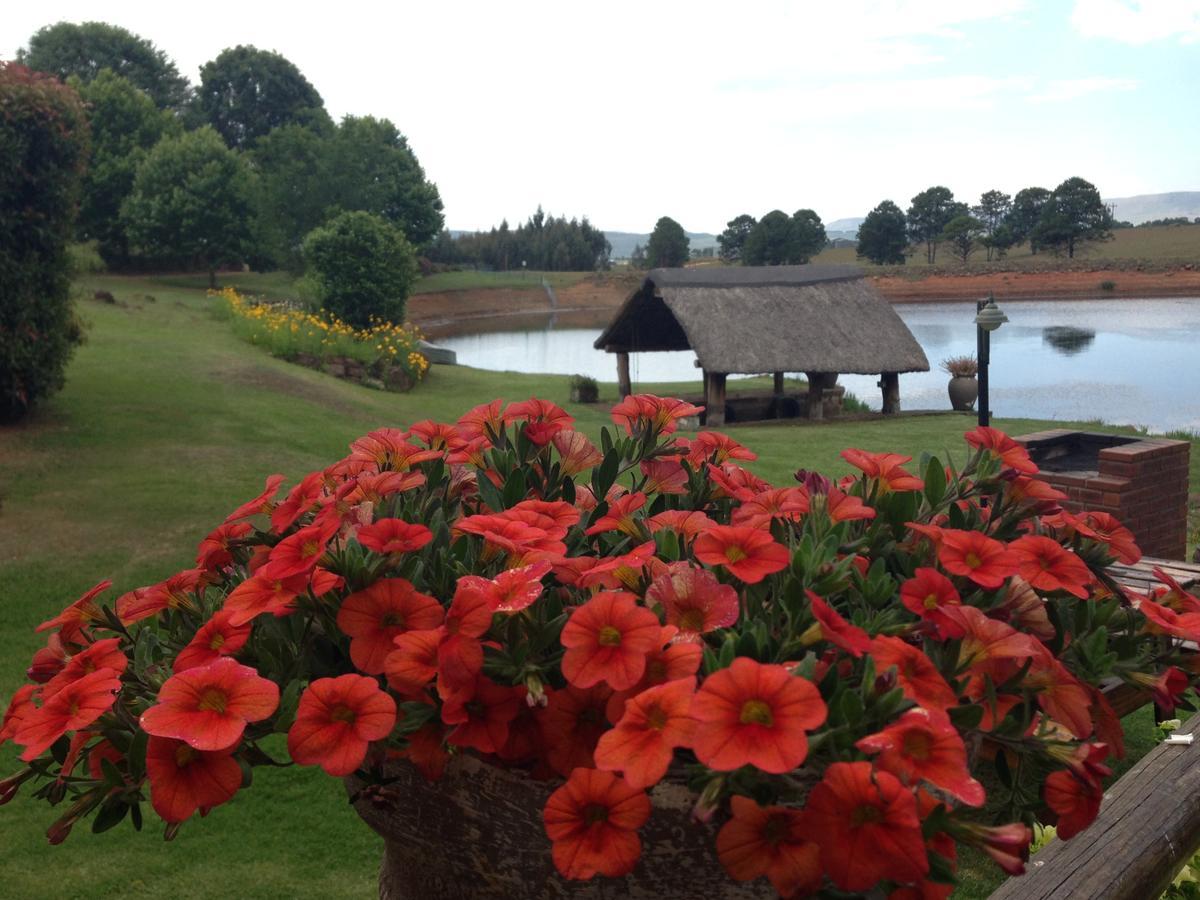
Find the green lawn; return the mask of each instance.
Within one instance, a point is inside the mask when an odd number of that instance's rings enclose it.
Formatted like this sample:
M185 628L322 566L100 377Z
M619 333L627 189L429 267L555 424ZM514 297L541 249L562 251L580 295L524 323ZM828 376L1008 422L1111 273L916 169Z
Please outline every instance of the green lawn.
M422 418L453 419L470 407L497 396L514 400L536 395L564 404L593 435L607 418L606 407L568 406L568 378L489 373L463 368L435 367L429 380L409 395L383 394L277 360L232 338L228 326L208 316L203 290L187 281L97 277L81 284L88 297L96 287L112 291L119 304L80 303L90 334L68 371L68 386L26 424L0 430L0 674L0 698L8 700L39 642L32 629L102 577L112 577L118 592L159 580L192 563L195 544L235 506L258 492L266 474L277 471L294 479L343 455L349 440L377 426L403 426ZM95 837L81 827L64 848L50 848L42 835L55 814L22 795L0 811L0 897L370 897L381 845L347 806L339 785L315 769L257 770L257 785L205 819L190 821L174 843L163 845L160 829L150 826L140 835L125 827ZM837 453L847 445L919 455L922 450L963 452L960 434L972 425L970 418L951 414L805 427L736 427L729 432L761 455L757 472L782 484L801 466L839 475L849 470ZM1044 423L1000 420L996 424L1016 434L1041 428ZM0 775L17 768L12 746L0 748ZM1192 490L1197 490L1199 453L1193 453ZM605 400L615 399L615 387L605 385Z

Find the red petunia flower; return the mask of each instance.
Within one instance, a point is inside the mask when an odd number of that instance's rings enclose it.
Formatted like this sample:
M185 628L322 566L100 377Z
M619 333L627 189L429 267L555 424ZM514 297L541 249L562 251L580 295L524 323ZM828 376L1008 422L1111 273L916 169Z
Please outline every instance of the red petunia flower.
M233 611L220 610L198 630L189 644L180 651L173 663L173 671L180 672L208 664L223 656L230 656L241 650L248 640L253 626L249 621L239 625L232 624Z
M351 459L372 463L378 471L406 472L420 463L439 458L443 455L438 451L420 447L407 442L407 433L391 428L384 428L373 431L366 435L355 440L351 445Z
M464 436L468 438L485 438L490 442L500 431L504 421L502 410L503 402L497 399L487 403L476 406L459 418L457 422Z
M27 718L38 710L35 700L39 695L40 688L35 685L27 684L18 688L12 697L0 723L0 745L15 737L16 733Z
M112 586L112 582L106 579L98 583L67 607L57 616L38 625L34 631L38 633L54 628L58 628L64 641L77 642L83 628L89 625L104 621L104 615L94 598Z
M385 673L390 687L401 694L412 695L421 693L436 678L438 651L443 636L440 629L404 632L393 639L396 647L385 659Z
M572 477L597 465L603 460L603 456L583 433L575 430L561 430L553 436L552 442L559 455L559 465L561 473L566 476Z
M128 592L116 600L116 613L124 624L129 625L155 615L167 609L197 609L196 594L203 591L203 570L196 568L182 571L157 584Z
M274 474L267 477L263 492L253 499L241 505L226 517L223 523L228 524L260 514L269 514L273 506L273 499L285 478L280 474Z
M394 648L394 638L406 631L433 629L442 623L445 611L436 599L417 591L410 582L402 578L379 579L368 587L347 597L338 612L336 621L339 629L351 638L350 654L355 667L365 674L376 675L383 673L385 659Z
M211 532L198 546L196 561L197 567L205 572L218 572L233 564L233 557L229 544L253 532L252 526L246 523L226 523Z
M442 722L455 726L449 733L448 740L453 745L473 748L483 753L495 753L508 741L509 725L518 714L522 705L524 688L499 685L480 673L471 686L447 698L442 707Z
M542 736L542 741L547 763L557 772L566 778L577 767L590 768L594 766L594 751L600 738L608 729L610 720L606 715L606 707L612 695L612 690L602 683L590 688L582 689L569 685L564 689L547 692L547 706L539 711L537 716Z
M634 696L651 687L696 675L703 658L703 647L700 643L688 642L677 642L677 628L669 625L663 627L655 647L646 656L645 670L641 679L631 688L613 693L607 704L607 715L610 722L618 722L624 714L624 704L627 698Z
M1026 475L1036 474L1039 470L1030 457L1026 448L1001 431L987 426L980 426L965 433L964 437L968 444L977 449L989 451L991 455L1000 460L1005 467Z
M551 564L545 560L528 566L506 570L492 579L469 575L460 577L457 588L475 591L485 599L491 611L512 614L528 608L541 596L545 589L541 580L551 569Z
M593 769L578 768L572 772L566 783L549 796L543 814L546 832L552 843L552 856L557 869L564 878L586 880L597 874L618 878L632 871L641 853L641 843L636 831L648 820L651 810L650 800L645 793L634 788L612 773Z
M505 421L513 422L522 420L526 422L523 431L526 437L537 446L545 446L560 432L570 428L574 422L574 418L552 402L535 398L526 401L510 404L504 412Z
M1105 512L1088 511L1083 517L1087 527L1081 526L1076 529L1085 536L1105 544L1121 563L1134 566L1141 558L1142 554L1131 531L1125 527L1113 516Z
M747 584L760 582L766 577L787 567L791 558L788 549L774 540L770 534L760 529L743 526L727 526L715 525L697 538L694 547L695 558L706 564L724 566L734 575Z
M413 424L409 429L408 434L410 438L414 437L423 444L431 449L449 453L461 448L467 442L458 426L445 423L438 423L427 419Z
M232 748L218 751L197 750L181 740L152 736L146 745L146 771L150 784L151 803L156 813L167 823L182 823L198 810L204 815L212 808L229 801L243 784L242 768L234 757Z
M661 459L643 460L639 465L646 479L643 485L644 490L653 494L672 494L683 495L688 492L688 473L676 459L659 458Z
M1017 561L1002 543L979 532L941 528L938 549L938 560L948 573L967 577L985 589L995 589L1001 586L1006 579L1017 573Z
M1190 641L1200 641L1200 612L1189 612L1179 613L1169 607L1146 598L1138 602L1137 609L1146 617L1148 630L1165 633Z
M719 860L731 877L738 881L749 881L765 875L781 897L806 896L819 890L824 877L819 860L820 851L817 844L804 838L801 833L801 811L783 806L760 806L747 796L735 795L731 798L732 817L717 834L716 845Z
M100 669L107 669L117 676L121 675L128 667L128 658L120 648L121 638L111 638L95 642L69 658L61 670L45 684L42 690L42 700L47 700L64 687L73 682Z
M647 524L653 534L668 529L677 533L686 541L691 541L716 523L702 512L685 510L666 510L648 519Z
M1027 826L1017 823L991 827L969 822L960 822L959 826L962 832L964 842L976 847L986 854L1009 875L1020 875L1025 873L1025 862L1028 858L1033 835L1032 830Z
M696 723L689 712L695 688L695 677L670 682L647 689L625 701L623 715L615 728L602 735L594 752L596 768L620 772L632 788L650 788L666 775L676 747L690 747Z
M310 578L305 572L285 579L276 579L257 574L239 584L226 596L222 609L230 614L230 624L236 627L244 625L260 615L268 613L281 617L293 613L292 602L310 586Z
M541 528L498 515L473 515L458 520L452 528L454 534L472 534L482 537L484 544L481 561L486 563L500 556L507 556L510 567L520 566L544 559L555 560L565 554L567 545Z
M742 502L748 501L755 495L771 488L770 484L747 470L731 462L726 462L717 466L710 463L705 463L705 469L712 483L714 500L724 497L736 499Z
M315 471L309 473L291 489L284 499L274 505L270 512L271 530L280 535L313 508L325 489L325 476L323 471Z
M589 536L614 531L618 531L628 535L636 540L642 540L645 534L645 528L639 519L635 519L633 514L645 505L647 498L646 493L634 492L622 496L609 503L608 513L596 520L584 533Z
M1088 827L1098 815L1103 795L1103 787L1097 779L1083 776L1070 770L1062 770L1051 773L1045 780L1043 794L1047 807L1057 814L1056 830L1059 838L1068 840Z
M815 509L817 505L823 505L831 522L836 523L847 521L869 520L875 518L876 511L865 504L859 497L846 493L835 487L830 486L827 494L821 496L820 504L816 502L818 498L810 497L810 507Z
M628 395L610 410L613 423L624 427L629 435L649 433L660 435L673 433L677 427L677 420L682 417L696 415L703 411L703 407L696 406L675 398L661 398L650 394Z
M673 639L679 642L701 642L702 635L717 629L730 627L736 622L739 612L739 602L736 590L732 586L722 584L707 570L696 567L687 562L678 562L670 565L665 573L654 579L646 593L646 602L662 606L667 624L675 626L679 630Z
M820 597L811 590L806 591L814 615L819 625L822 638L857 658L869 650L871 646L871 638L864 630L853 625L841 616Z
M351 774L363 763L370 742L385 739L391 732L397 717L397 707L392 697L380 689L375 679L354 674L348 674L333 678L324 678L311 682L300 699L294 724L289 730L287 739L288 751L294 761L302 765L319 765L329 776L340 777Z
M1007 624L990 618L981 610L973 606L959 605L945 608L944 613L963 633L958 662L960 666L979 666L996 660L1011 659L1019 660L1038 656L1042 647L1036 639L1017 631Z
M924 489L924 482L901 467L911 461L911 457L893 453L871 453L853 448L842 450L841 457L863 472L868 478L873 480L878 484L881 491L918 491Z
M1008 545L1009 553L1016 558L1018 575L1036 589L1048 592L1062 590L1082 599L1088 598L1087 586L1095 581L1095 577L1082 560L1049 537L1035 535L1027 535L1017 539Z
M65 685L39 707L31 710L23 704L13 738L14 742L26 748L20 758L26 762L34 760L66 733L85 728L111 709L122 684L117 673L110 669L99 669Z
M637 546L625 554L595 558L584 557L590 562L580 566L581 570L575 578L575 586L581 588L603 588L619 590L623 587L632 590L638 590L645 569L656 562L656 544L651 540ZM556 569L556 575L562 577Z
M63 669L67 662L68 656L68 649L58 633L52 633L48 638L45 646L35 651L29 667L26 671L26 677L30 680L44 685Z
M954 637L953 633L944 630L949 621L940 613L945 606L961 605L961 599L952 582L936 569L929 567L918 567L913 578L907 580L901 585L900 598L903 605L919 617L932 623L938 628L938 632L946 637Z
M749 764L772 774L782 774L800 766L808 753L807 731L817 728L826 720L827 709L816 687L807 679L790 674L783 666L761 664L745 657L737 657L731 666L708 675L695 696L690 714L698 721L693 741L694 752L701 762L716 771L731 771Z
M175 674L164 683L158 694L158 702L141 714L140 725L149 735L180 739L197 750L222 750L233 746L240 740L246 725L268 718L278 708L279 688L275 683L258 675L253 668L239 664L230 657L222 657L210 664Z
M695 436L688 449L688 459L696 469L704 462L720 465L733 458L752 462L758 458L755 453L723 433L712 431L702 431Z
M444 745L444 729L440 722L432 721L408 736L408 746L396 754L402 758L407 758L422 774L429 782L438 781L443 775L449 759L449 754Z
M892 774L874 770L868 762L838 762L829 765L822 780L811 790L802 819L800 835L819 844L822 868L839 888L849 891L866 891L885 879L903 882L919 882L929 873L929 866L915 798Z
M920 649L897 637L879 635L872 640L871 653L874 658L877 674L884 674L894 665L897 670L897 682L906 697L920 706L930 709L948 709L958 705L958 697L926 654Z
M986 796L983 786L970 775L964 741L944 711L917 708L908 711L884 730L860 739L855 746L867 754L880 754L874 762L877 767L896 776L910 786L922 779L974 807L982 806Z
M416 552L432 540L432 533L425 525L409 523L397 518L377 519L373 524L360 527L357 531L358 542L365 548L382 555Z
M301 574L311 573L325 553L328 543L338 531L340 524L335 518L325 523L310 525L283 539L271 550L268 561L258 573L265 577L278 580Z
M492 609L487 599L460 581L443 625L438 650L438 691L443 698L472 685L483 664L483 648L479 639L485 635L492 623Z
M573 612L561 632L560 641L566 649L561 665L563 676L573 685L583 688L590 687L603 681L616 690L630 688L642 677L648 652L655 648L661 629L660 621L651 611L638 605L634 596L623 592L600 592Z
M773 521L798 522L810 510L809 495L805 489L797 487L775 488L756 494L742 503L733 512L732 525L768 529Z

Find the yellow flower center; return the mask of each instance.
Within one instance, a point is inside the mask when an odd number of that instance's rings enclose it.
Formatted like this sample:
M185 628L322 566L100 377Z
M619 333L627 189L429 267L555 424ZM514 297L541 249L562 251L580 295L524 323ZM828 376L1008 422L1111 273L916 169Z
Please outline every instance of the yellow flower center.
M210 688L203 693L197 708L203 711L213 711L222 714L225 712L228 698L224 691L214 688Z
M665 726L668 718L666 713L661 707L656 705L647 714L647 725L654 730L661 731Z
M736 563L747 558L748 555L742 547L734 545L725 548L724 554L729 563Z
M923 599L923 605L926 610L932 610L938 607L937 595L934 593L930 593Z
M332 721L338 722L351 723L355 721L356 716L353 710L343 705L335 708L332 712L330 717Z
M861 805L855 809L851 815L851 823L852 827L860 827L864 825L878 823L882 818L882 813L877 807L869 805Z
M982 561L978 555L973 552L968 552L964 559L965 564L972 569L978 568L982 565Z
M218 651L223 646L226 641L225 635L217 633L212 636L209 646L211 650Z
M186 744L181 743L177 748L174 755L176 764L178 768L184 768L188 766L196 756L196 751L191 747Z
M745 724L754 724L768 727L773 725L773 716L770 706L762 700L749 700L743 704L740 714L740 723Z
M930 755L930 743L928 734L920 731L910 731L904 735L903 744L903 754L919 761L927 760Z
M610 625L600 629L598 637L598 641L601 646L619 646L621 643L621 634L618 629Z
M682 613L679 618L678 626L681 631L694 632L699 632L703 631L704 623L704 615L702 611L697 609L690 609Z

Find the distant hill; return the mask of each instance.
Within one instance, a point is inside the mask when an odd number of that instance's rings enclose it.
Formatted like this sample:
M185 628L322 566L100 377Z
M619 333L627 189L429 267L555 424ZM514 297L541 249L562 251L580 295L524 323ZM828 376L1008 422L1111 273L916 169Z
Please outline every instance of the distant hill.
M640 244L644 249L650 237L649 233L638 233L607 231L603 232L612 246L611 257L615 259L630 258L635 246ZM717 247L716 235L708 233L698 233L686 232L690 242L689 248L702 250L707 247Z
M1135 225L1146 221L1184 216L1193 219L1200 216L1200 191L1182 191L1157 194L1139 195L1121 198L1105 198L1104 202L1114 206L1115 219L1131 222Z

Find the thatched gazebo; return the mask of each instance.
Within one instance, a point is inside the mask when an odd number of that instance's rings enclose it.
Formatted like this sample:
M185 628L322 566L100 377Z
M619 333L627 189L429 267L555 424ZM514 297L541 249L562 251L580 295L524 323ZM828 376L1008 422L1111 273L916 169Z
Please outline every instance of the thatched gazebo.
M881 374L884 413L899 412L899 372L929 371L928 359L906 325L856 266L809 265L761 267L717 267L651 270L640 287L632 293L593 346L616 355L621 396L630 394L629 354L635 352L694 350L703 375L708 426L724 425L726 378L729 374L774 373L775 394L782 395L784 372L806 372L809 385L808 417L821 418L825 388L833 385L838 373Z

